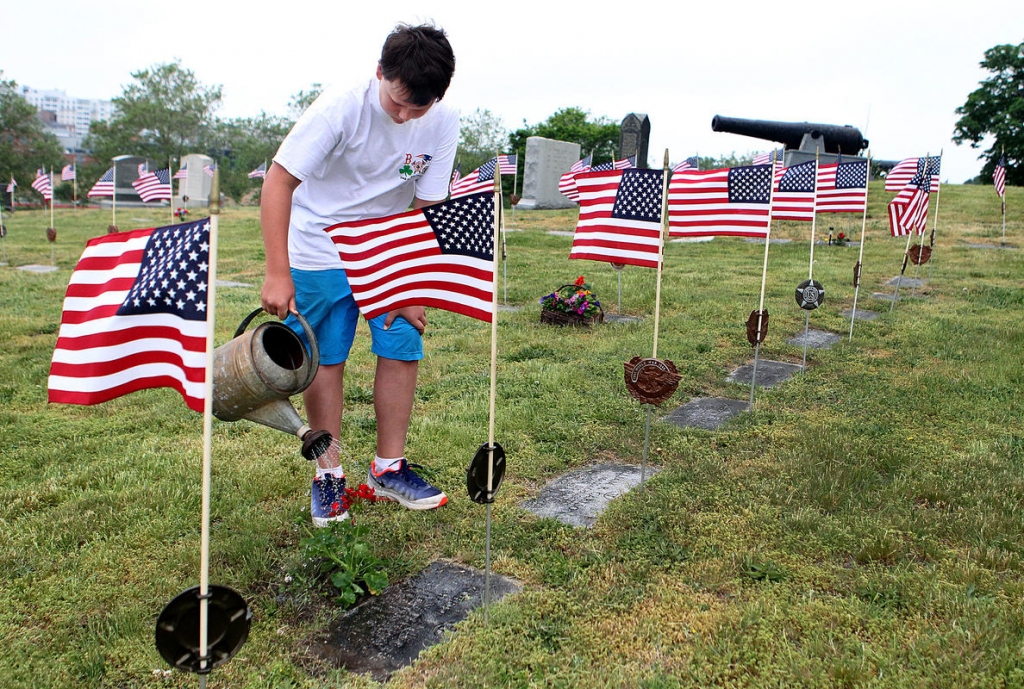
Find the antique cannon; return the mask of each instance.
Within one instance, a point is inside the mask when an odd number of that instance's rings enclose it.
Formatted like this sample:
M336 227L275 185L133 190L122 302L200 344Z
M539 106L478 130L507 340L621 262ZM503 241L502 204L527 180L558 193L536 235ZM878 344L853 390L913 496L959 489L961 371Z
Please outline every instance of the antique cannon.
M868 147L868 142L857 128L847 125L842 126L804 122L799 123L733 118L717 115L712 119L712 131L738 134L784 144L787 149L814 152L816 145L825 147L823 152L855 155Z

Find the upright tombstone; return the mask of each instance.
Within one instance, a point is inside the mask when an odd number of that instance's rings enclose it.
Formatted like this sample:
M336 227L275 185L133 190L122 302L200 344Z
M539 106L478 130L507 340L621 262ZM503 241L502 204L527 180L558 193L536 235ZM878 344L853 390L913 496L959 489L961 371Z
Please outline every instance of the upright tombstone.
M619 155L620 160L636 155L636 168L647 168L647 162L650 133L650 121L646 114L640 113L629 113L621 123L620 132Z
M559 192L558 186L561 175L568 171L573 164L580 159L580 144L537 137L528 137L526 147L523 194L517 208L531 210L572 208L577 204Z
M211 157L199 154L189 154L182 158L181 167L186 167L187 177L175 181L173 189L174 195L173 202L176 207L190 208L207 206L213 178L204 171L204 167L214 162Z

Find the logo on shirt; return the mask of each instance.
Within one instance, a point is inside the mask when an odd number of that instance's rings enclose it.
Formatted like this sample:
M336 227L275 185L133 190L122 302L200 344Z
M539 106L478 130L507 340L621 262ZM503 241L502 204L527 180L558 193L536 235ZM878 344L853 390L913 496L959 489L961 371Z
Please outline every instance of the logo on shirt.
M399 169L398 172L402 180L406 180L423 175L429 167L432 156L427 154L412 155L406 153L404 163Z

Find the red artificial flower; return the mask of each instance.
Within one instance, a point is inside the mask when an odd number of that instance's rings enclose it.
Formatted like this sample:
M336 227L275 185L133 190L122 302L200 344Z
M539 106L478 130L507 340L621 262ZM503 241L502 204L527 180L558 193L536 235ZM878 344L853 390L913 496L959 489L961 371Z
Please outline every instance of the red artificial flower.
M840 239L841 240L845 238L845 234L844 232L840 232L839 234L838 232L838 239Z
M581 275L576 279L575 284L577 286L581 286L583 285L585 281L584 276Z

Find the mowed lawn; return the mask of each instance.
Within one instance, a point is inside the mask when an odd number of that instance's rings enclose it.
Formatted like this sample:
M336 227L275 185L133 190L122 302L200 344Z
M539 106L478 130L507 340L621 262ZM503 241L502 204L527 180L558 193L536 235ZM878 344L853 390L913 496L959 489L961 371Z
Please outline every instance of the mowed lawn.
M858 247L815 246L813 274L826 288L825 303L809 315L810 327L843 336L833 348L808 350L807 370L777 387L757 390L754 408L717 431L678 428L660 418L696 396L748 400L750 387L727 382L727 374L754 358L743 324L759 303L764 244L720 238L704 243L667 243L662 284L657 356L673 361L683 378L675 395L655 411L648 462L661 468L645 485L614 501L589 530L533 516L521 504L566 471L599 462L641 463L646 411L625 389L622 362L654 351L656 271L568 259L571 237L577 211L516 212L507 216L507 263L499 273L499 301L515 308L498 314L496 438L508 455L508 473L493 508L492 569L522 583L523 591L472 615L387 685L401 687L1024 687L1024 190L1009 188L1006 245L992 186L942 186L932 263L906 269L923 287L902 286L896 308L872 294L892 292L907 240L889 237L881 182L873 182L858 307L880 314L849 329ZM48 211L4 213L0 322L0 639L0 687L193 687L199 678L169 669L153 645L155 619L169 600L199 580L202 420L171 389L147 390L92 407L47 404L47 377L68 279L87 239L106 233L110 210L57 210L55 243L47 243ZM320 651L329 624L341 614L328 583L312 574L298 542L308 535L310 464L299 455L299 440L252 422L213 423L211 581L239 590L254 611L249 639L235 658L210 674L209 687L373 687L377 683L331 665ZM441 510L417 514L383 503L358 514L392 582L414 575L439 557L483 569L486 511L467 497L464 471L488 432L490 324L432 309L407 452L452 499ZM228 206L220 216L219 278L243 285L217 290L217 344L227 341L242 318L259 304L263 254L256 208ZM772 235L793 241L770 245L766 305L772 320L761 358L801 363L803 347L786 342L806 328L793 291L809 275L810 223L778 223ZM375 438L368 334L362 324L348 369L342 455L352 484L365 473ZM566 330L539 323L538 298L581 275L594 287L606 311L643 317L639 323ZM121 229L167 224L169 211L118 207ZM817 216L816 233L861 236L860 215ZM57 266L47 274L16 269L28 264Z

